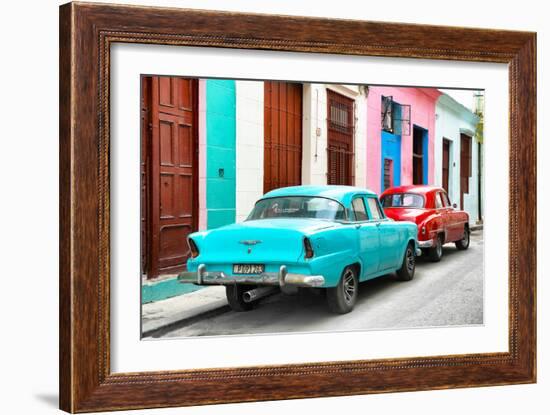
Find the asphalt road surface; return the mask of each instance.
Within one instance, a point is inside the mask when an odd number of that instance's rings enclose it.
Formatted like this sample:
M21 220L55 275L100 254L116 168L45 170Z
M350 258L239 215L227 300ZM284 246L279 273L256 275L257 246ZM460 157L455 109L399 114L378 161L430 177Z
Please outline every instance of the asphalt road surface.
M300 293L294 296L278 294L262 299L256 308L248 312L227 312L200 320L166 333L161 337L175 337L277 333L389 329L483 324L483 246L482 231L474 231L472 235L469 250L459 252L453 244L445 244L442 261L434 264L423 258L418 259L414 280L405 282L397 281L391 274L361 284L357 304L352 312L344 315L336 315L329 312L323 295L313 290Z

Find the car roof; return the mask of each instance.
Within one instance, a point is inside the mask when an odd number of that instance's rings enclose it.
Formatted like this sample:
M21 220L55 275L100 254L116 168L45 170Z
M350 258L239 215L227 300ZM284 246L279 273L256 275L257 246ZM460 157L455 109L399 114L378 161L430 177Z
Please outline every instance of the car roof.
M345 204L348 204L355 195L362 194L376 196L376 193L368 189L351 186L337 185L307 185L303 186L294 186L275 189L265 194L262 199L267 198L289 196L315 196L329 198Z
M436 191L444 191L443 188L431 185L406 185L400 186L390 188L384 191L382 195L398 193L414 193L424 195Z

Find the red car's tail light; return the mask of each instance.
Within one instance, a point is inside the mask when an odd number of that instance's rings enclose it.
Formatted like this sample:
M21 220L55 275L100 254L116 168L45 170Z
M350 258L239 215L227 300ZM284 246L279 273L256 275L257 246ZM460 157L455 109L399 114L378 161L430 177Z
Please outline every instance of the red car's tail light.
M190 250L192 259L198 256L199 255L199 251L197 246L195 242L190 238L188 238L188 243Z
M311 258L314 256L314 252L312 247L309 238L305 237L304 239L305 257L306 259Z

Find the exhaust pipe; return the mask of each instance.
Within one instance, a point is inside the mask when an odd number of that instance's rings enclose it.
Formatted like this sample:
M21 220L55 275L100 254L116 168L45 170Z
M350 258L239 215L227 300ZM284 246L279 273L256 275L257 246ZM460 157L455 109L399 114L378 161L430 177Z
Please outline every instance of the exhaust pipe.
M244 302L249 303L257 300L272 294L279 290L278 289L277 287L271 287L267 286L265 287L261 287L247 291L243 293L243 298Z

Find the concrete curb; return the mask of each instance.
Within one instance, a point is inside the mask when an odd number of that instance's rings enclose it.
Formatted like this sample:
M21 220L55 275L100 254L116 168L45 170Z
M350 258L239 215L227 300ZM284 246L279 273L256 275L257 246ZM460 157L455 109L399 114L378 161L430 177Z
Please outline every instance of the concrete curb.
M142 338L152 337L153 338L158 338L162 337L167 333L192 324L201 320L207 318L215 317L225 313L231 311L230 305L223 305L225 306L220 306L179 320L167 323L167 324L154 328L142 332Z
M142 337L155 337L161 332L173 330L179 326L191 324L195 321L203 318L221 314L230 310L227 301L225 294L225 287L221 286L214 286L210 287L205 287L199 290L167 299L146 304L142 304L142 316L141 325Z
M470 226L470 230L473 231L483 230L483 224L478 224Z

